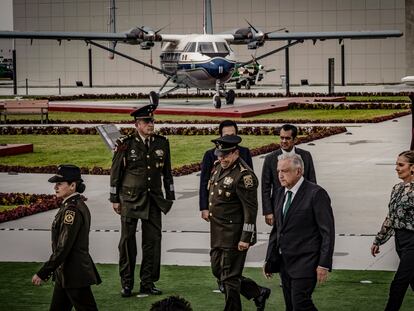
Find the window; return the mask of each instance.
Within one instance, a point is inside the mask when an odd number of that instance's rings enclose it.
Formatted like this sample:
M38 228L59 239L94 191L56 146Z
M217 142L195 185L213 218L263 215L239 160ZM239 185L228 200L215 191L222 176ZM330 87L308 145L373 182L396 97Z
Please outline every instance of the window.
M201 53L201 54L210 53L215 53L214 47L212 42L199 42L197 51Z
M227 53L225 54L229 53L229 49L226 43L224 42L216 42L216 46L218 54L219 53Z
M185 46L184 52L195 52L196 48L196 42L191 42L187 43L186 48Z

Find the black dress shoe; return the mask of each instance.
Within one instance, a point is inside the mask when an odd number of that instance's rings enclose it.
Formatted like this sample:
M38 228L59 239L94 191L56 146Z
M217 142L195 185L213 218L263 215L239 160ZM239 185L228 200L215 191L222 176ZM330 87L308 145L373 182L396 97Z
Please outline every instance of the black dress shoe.
M253 299L257 308L257 311L264 311L265 309L266 300L268 299L271 293L271 289L263 287L261 287L260 291L260 295Z
M155 295L162 295L162 291L154 286L150 287L142 287L141 285L140 289L140 293L142 294Z
M132 290L128 287L124 287L123 289L122 287L121 293L121 297L128 298L126 297L131 297L132 295Z

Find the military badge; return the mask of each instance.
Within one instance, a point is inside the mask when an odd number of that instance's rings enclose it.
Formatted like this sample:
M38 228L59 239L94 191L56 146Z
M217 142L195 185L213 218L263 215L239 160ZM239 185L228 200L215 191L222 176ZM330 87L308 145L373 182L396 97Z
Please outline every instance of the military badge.
M72 225L74 223L75 213L76 215L75 211L69 210L68 209L65 213L64 220L64 224Z
M219 189L218 192L219 195L223 194L222 193L222 189Z
M233 181L233 178L229 176L228 176L224 178L223 184L227 186L231 185Z
M133 155L135 152L135 150L132 149L131 152Z
M226 197L230 197L231 195L231 193L229 192L227 192L225 193Z
M162 149L159 149L155 150L155 152L158 157L162 157L164 155L164 151Z
M244 185L246 188L250 188L253 187L254 183L253 184L253 179L252 175L247 175L243 176Z

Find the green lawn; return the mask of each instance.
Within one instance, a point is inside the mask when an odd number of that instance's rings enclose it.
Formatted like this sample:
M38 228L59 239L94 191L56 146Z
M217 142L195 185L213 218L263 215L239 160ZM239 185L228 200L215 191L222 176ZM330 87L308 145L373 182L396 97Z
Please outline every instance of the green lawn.
M109 311L116 311L123 310L127 311L148 310L153 302L171 295L181 295L191 302L195 311L213 311L222 310L224 305L224 298L222 294L211 292L217 287L209 267L161 266L161 279L156 285L164 291L163 296L141 298L133 297L126 299L119 296L120 289L118 271L118 265L104 265L98 265L98 270L103 280L102 284L98 286L93 286L94 295L100 310ZM321 311L372 311L383 310L388 294L389 285L393 276L393 272L336 270L330 276L329 282L316 288L314 295L314 302ZM0 288L0 295L1 299L0 310L27 311L47 310L51 299L53 284L49 282L39 287L31 285L31 277L41 267L40 263L0 263L0 272L2 284ZM283 299L278 277L272 280L265 280L259 268L245 268L245 275L254 279L260 284L272 288L272 293L265 310L284 310ZM412 290L408 290L401 311L413 311L414 297ZM251 311L256 310L253 302L242 298L243 310ZM360 280L371 280L373 284L361 284Z
M7 210L11 210L19 206L17 205L0 205L0 212L6 211Z
M388 115L396 112L400 112L405 110L397 109L388 110L380 109L342 110L305 110L299 109L260 115L246 118L234 118L235 121L242 120L275 119L280 119L293 120L298 119L321 120L364 119ZM103 120L112 122L127 121L132 121L132 119L128 113L123 114L117 113L91 113L69 112L49 112L49 120ZM159 121L168 120L175 120L179 121L188 120L222 120L227 118L219 117L195 116L167 115L156 115L156 119ZM7 117L11 120L21 119L34 120L39 120L39 116L17 116L19 115Z
M35 152L26 154L12 156L2 157L1 162L4 165L37 166L56 165L64 163L71 163L83 167L91 167L96 166L106 168L110 168L112 155L105 145L99 135L2 135L0 138L0 143L4 144L11 143L33 143ZM214 147L211 141L217 136L177 136L173 135L168 137L170 142L173 168L187 164L196 163L201 161L205 151ZM259 136L241 135L243 140L242 145L251 148L259 147L267 144L279 142L279 138L274 136Z
M403 102L410 102L410 100L408 96L346 96L346 100L352 102L373 102L371 101L380 102L384 101Z

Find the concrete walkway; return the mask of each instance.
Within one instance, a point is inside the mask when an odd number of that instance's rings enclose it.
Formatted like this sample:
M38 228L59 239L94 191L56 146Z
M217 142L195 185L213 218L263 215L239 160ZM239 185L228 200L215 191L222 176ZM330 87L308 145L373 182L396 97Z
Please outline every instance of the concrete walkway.
M394 169L394 164L398 153L409 148L411 137L411 115L399 119L376 124L364 124L348 126L348 133L333 136L299 146L312 152L315 164L318 182L329 192L334 210L337 235L334 260L334 267L338 269L358 269L395 270L398 262L392 240L382 247L380 256L373 260L369 253L370 245L386 214L391 187L398 182ZM171 211L163 220L163 246L162 263L184 265L209 265L209 225L200 218L198 208L198 172L191 175L175 178L177 198ZM0 261L45 261L50 253L50 226L56 211L51 211L0 224ZM92 214L91 250L92 256L96 262L107 263L116 263L118 259L117 245L120 225L119 218L112 210L108 200L109 176L85 176L87 202ZM0 192L53 193L52 186L46 181L51 175L37 174L27 174L11 175L0 173ZM261 266L265 255L270 227L264 223L263 217L258 215L259 242L249 251L248 266ZM254 168L260 177L264 156L254 157Z

